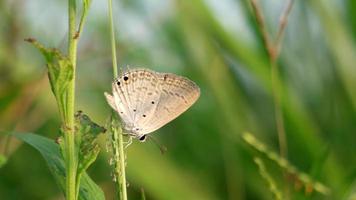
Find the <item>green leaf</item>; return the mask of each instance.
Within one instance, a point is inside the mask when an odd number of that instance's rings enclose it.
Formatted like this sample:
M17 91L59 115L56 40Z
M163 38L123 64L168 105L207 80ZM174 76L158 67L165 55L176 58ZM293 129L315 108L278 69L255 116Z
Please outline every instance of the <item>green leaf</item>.
M91 4L91 0L82 0L83 4L82 5L83 8L82 13L80 20L79 27L77 32L75 38L78 38L80 35L83 29L85 23L89 8Z
M80 174L86 170L96 159L97 156L100 151L99 145L97 141L97 138L100 133L104 133L106 130L102 127L91 121L91 119L81 111L78 111L75 116L76 122L77 136L78 136L77 140L79 144L79 159L78 174Z
M269 188L269 189L274 196L274 199L279 200L283 199L282 198L282 193L278 188L276 183L272 177L268 172L261 158L257 157L255 157L254 160L259 169L260 174L265 181Z
M66 90L70 82L73 78L74 69L72 64L68 57L62 55L57 49L51 48L46 48L41 44L34 39L29 38L24 40L29 42L37 48L42 54L46 60L48 70L48 74L52 91L56 97L57 101L61 114L65 114L65 107L64 109L65 102Z
M305 185L308 185L314 189L318 192L325 195L329 195L331 191L328 187L321 183L322 182L315 181L307 174L303 172L301 172L287 160L285 158L281 157L275 152L271 150L263 143L256 138L251 133L245 132L242 136L243 140L252 147L258 151L263 154L269 159L274 162L280 167L285 170L291 175L294 175L300 181Z
M75 116L76 130L76 140L77 146L79 150L78 155L78 162L77 179L77 183L79 183L82 175L87 169L96 159L100 151L100 148L97 139L98 135L106 131L104 128L91 121L91 119L81 111L78 111ZM78 188L78 184L76 187Z
M50 170L59 186L61 187L62 191L64 191L65 181L65 167L64 162L60 153L60 149L58 145L53 141L49 139L35 134L29 133L13 133L12 135L21 140L27 143L35 148L39 151L46 161L48 165ZM100 187L95 184L88 175L84 172L80 183L79 196L79 200L105 200L104 194Z

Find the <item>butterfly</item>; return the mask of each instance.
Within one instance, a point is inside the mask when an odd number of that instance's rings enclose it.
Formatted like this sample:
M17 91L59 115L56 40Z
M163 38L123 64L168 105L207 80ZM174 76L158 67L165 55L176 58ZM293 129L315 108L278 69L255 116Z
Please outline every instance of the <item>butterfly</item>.
M187 78L170 73L161 73L146 69L129 69L112 82L112 95L105 93L104 94L109 105L117 112L121 119L123 127L124 133L134 137L141 141L145 141L146 135L160 128L171 121L176 118L184 112L196 102L200 95L200 88L192 81Z

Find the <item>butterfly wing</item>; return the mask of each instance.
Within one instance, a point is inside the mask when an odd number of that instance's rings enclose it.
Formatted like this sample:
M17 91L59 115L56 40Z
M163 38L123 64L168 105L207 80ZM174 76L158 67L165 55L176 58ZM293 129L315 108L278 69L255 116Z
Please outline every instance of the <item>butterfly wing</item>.
M159 82L159 78L156 72L150 70L144 69L136 69L128 71L125 75L130 81L130 78L133 82L129 82L124 84L127 89L129 98L131 98L130 103L130 108L133 114L133 127L134 131L138 136L143 135L142 131L145 125L153 116L157 106L157 102L159 101L161 89Z
M187 110L191 106L196 102L200 95L200 90L198 86L192 81L184 77L178 76L174 74L166 73L157 73L158 77L159 84L161 87L160 97L155 111L153 116L144 125L145 129L142 131L146 134L154 131L158 129L174 119Z
M158 102L160 95L160 87L158 78L157 73L150 70L144 69L133 69L125 72L115 80L112 84L113 92L113 96L106 94L105 95L109 104L113 109L117 111L121 118L123 122L123 127L126 132L130 134L134 135L138 137L142 135L141 131L143 126L153 115L157 105L155 102Z
M129 108L127 102L128 102L127 98L124 93L122 88L121 87L121 83L119 78L117 79L115 79L112 83L112 95L105 93L104 94L109 105L118 113L124 124L126 124L132 121L132 117L129 111Z

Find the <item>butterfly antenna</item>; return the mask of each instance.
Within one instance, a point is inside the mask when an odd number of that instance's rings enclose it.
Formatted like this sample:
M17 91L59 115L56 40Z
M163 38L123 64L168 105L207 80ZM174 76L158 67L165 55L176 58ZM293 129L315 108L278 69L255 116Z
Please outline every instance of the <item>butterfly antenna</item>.
M153 141L154 145L155 143L160 150L161 152L161 154L163 154L167 151L167 147L158 142L158 140L152 136L148 135L147 135L150 140Z
M128 65L127 64L124 68L124 73L129 71L130 70L130 66Z
M119 76L123 75L124 71L122 67L120 65L119 70Z

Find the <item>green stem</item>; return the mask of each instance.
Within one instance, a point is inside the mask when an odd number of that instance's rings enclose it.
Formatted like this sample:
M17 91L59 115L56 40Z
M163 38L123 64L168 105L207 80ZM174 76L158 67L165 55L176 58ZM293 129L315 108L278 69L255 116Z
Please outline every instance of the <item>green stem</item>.
M281 88L280 90L281 83L279 75L277 60L280 54L280 49L283 41L283 37L288 20L288 17L291 11L294 1L295 0L289 0L287 5L280 18L280 20L277 37L273 51L270 54L271 74L274 103L276 124L280 149L280 155L285 158L288 158L288 149L286 133L284 123L281 94Z
M261 158L257 157L255 157L254 160L259 169L260 174L268 186L270 191L273 195L275 200L282 200L282 194L280 190L278 188L275 182L275 181L269 173L266 168L264 163L263 162Z
M287 19L292 7L294 0L289 0L288 4L282 15L281 15L277 38L275 42L272 42L268 32L265 25L264 17L261 10L259 3L255 0L250 0L256 19L259 28L263 39L264 44L268 54L271 68L271 74L272 88L274 107L274 112L277 132L280 149L280 153L282 157L287 158L288 155L286 134L284 124L283 112L282 107L280 86L281 82L279 77L278 66L277 62L280 52L280 47L282 44L283 35L287 24Z
M115 36L113 20L112 7L112 0L108 0L109 19L110 25L110 34L111 42L112 56L112 60L113 74L115 79L118 76L117 67L116 48L115 42L116 44Z
M274 111L276 126L277 131L280 150L280 154L283 158L287 158L288 156L287 140L286 135L284 123L284 121L281 98L281 92L280 88L281 82L279 78L279 73L278 69L277 62L276 60L271 60L271 74L272 88L274 107Z
M75 89L75 81L76 59L77 45L77 41L74 37L76 30L76 5L75 0L68 0L68 14L69 18L68 25L69 23L68 46L68 55L70 60L73 67L73 78L71 81L67 91L67 98L65 108L66 106L65 123L66 127L65 128L65 153L66 175L66 200L77 200L76 187L77 159L75 147L75 138L74 115Z
M127 200L127 194L126 187L127 187L126 183L125 166L125 157L123 143L123 135L121 130L121 133L118 135L119 149L120 164L121 174L120 185L121 183L121 194L122 200Z
M282 158L287 159L288 159L288 151L287 138L285 129L283 112L282 105L281 92L280 85L281 87L281 82L279 74L278 65L277 63L278 55L276 51L278 51L277 46L270 53L271 78L272 84L272 89L274 108L274 113L277 132L279 145L280 154ZM285 192L284 198L286 199L290 199L290 192L288 187L284 187L284 194ZM285 179L288 180L288 176L286 171L284 169L283 174Z
M69 130L69 131L65 133L65 141L66 157L65 155L66 161L65 159L66 165L66 199L69 200L75 200L76 198L76 171L77 167L76 162L75 145L74 134L73 132Z
M114 125L112 131L113 137L112 143L114 158L114 168L115 166L114 173L115 179L118 195L118 199L125 200L127 200L126 178L125 171L125 156L123 144L123 136L121 127ZM118 119L114 118L115 122L116 121Z
M117 183L118 199L125 200L127 200L126 178L125 167L125 155L123 143L123 133L121 127L117 126L113 126L112 132L113 136L112 135L113 140L111 140L112 142L113 151L114 155L114 164L115 168L114 170L116 182ZM113 19L112 6L112 0L108 0L109 19L110 25L110 30L112 55L112 59L113 75L116 79L118 75L117 68L116 47L114 27ZM112 120L117 120L116 118Z

